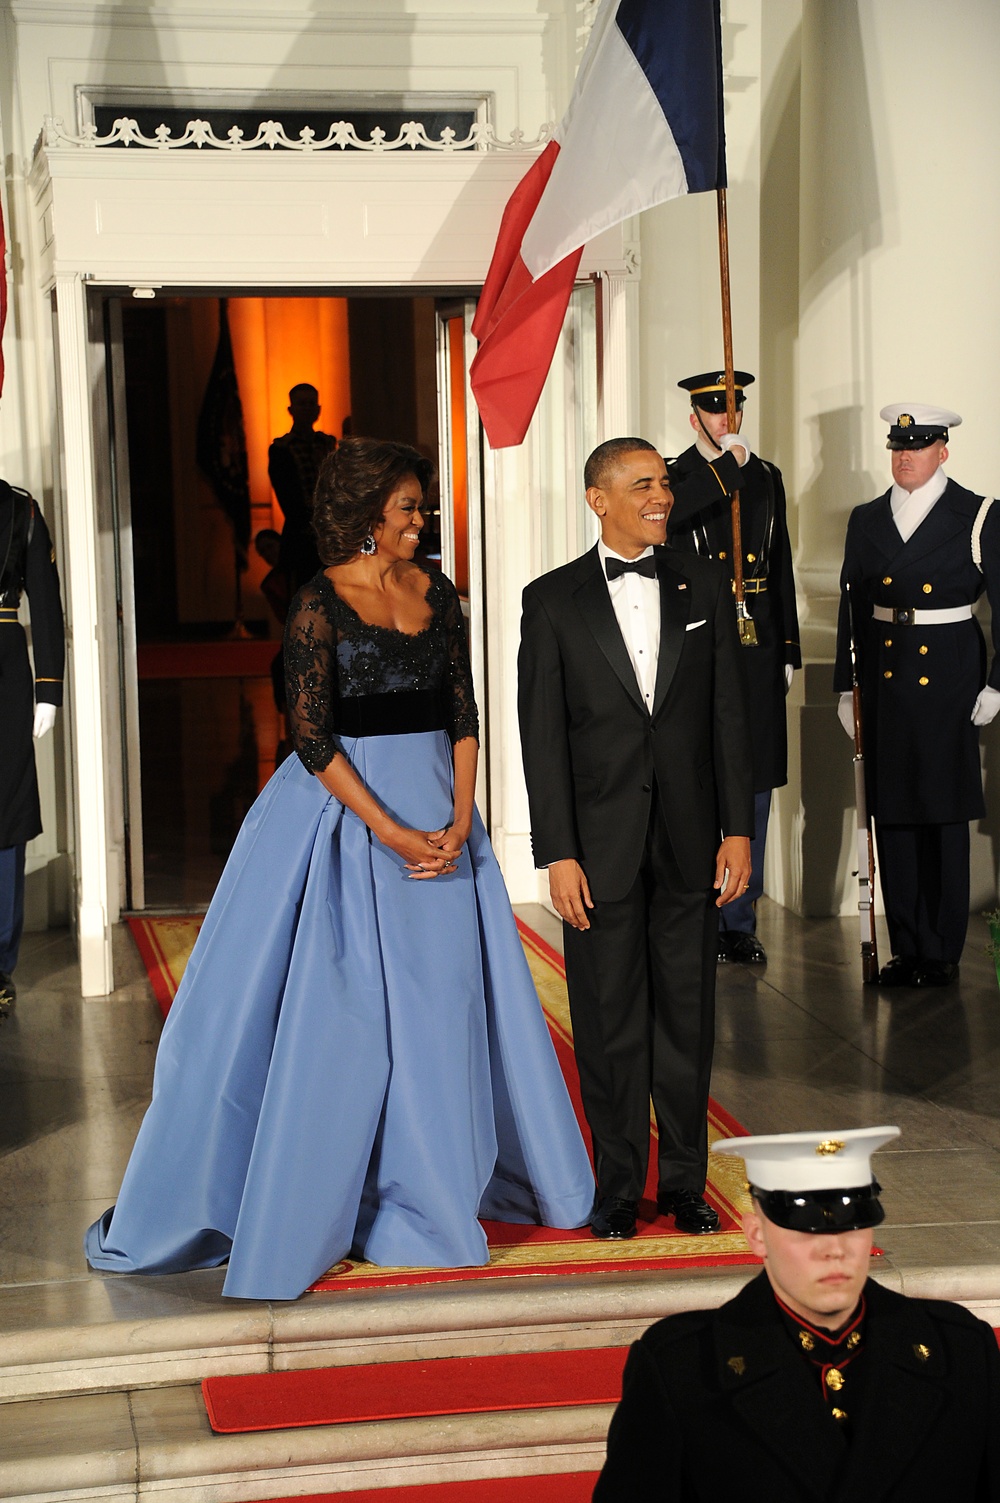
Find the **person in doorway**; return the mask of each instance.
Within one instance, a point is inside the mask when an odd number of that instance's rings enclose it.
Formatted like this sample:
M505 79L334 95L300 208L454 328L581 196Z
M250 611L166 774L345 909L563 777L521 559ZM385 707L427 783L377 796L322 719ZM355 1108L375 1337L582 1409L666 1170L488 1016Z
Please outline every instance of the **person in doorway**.
M25 844L42 831L33 742L51 731L62 699L64 662L64 627L54 550L42 513L29 493L0 480L0 1021L8 1015L16 1000L15 972L23 927ZM28 655L26 634L18 619L22 595L27 597L30 615L34 677Z
M584 1108L592 1136L599 1196L590 1228L599 1239L632 1237L648 1171L651 1096L658 1128L658 1207L684 1233L716 1231L719 1215L704 1199L707 1158L706 1114L714 1035L715 957L719 911L749 884L752 804L745 683L728 576L722 566L664 548L672 498L664 462L654 446L639 438L619 438L600 445L585 463L586 500L601 522L601 541L583 557L534 581L524 591L519 673L519 717L535 865L547 869L552 902L562 919L567 983Z
M782 1503L814 1499L834 1503L934 1503L944 1498L994 1503L1000 1498L1000 1354L993 1331L958 1304L903 1297L868 1277L873 1230L884 1218L870 1155L900 1131L889 1127L729 1139L714 1144L713 1151L744 1158L752 1203L742 1223L751 1251L763 1260L764 1270L721 1308L677 1314L657 1323L632 1347L625 1368L622 1398L610 1425L606 1462L593 1494L595 1503L708 1503L720 1494L715 1456L737 1457L742 1495Z
M464 623L457 591L443 574L415 561L431 465L405 444L354 438L325 460L317 486L316 529L325 566L291 603L286 629L287 698L296 750L277 770L244 822L167 1020L157 1059L153 1094L116 1203L86 1234L87 1259L99 1270L163 1273L229 1262L223 1294L245 1298L293 1299L347 1255L385 1266L467 1266L487 1263L487 1242L479 1217L568 1228L586 1224L593 1202L593 1174L518 936L498 865L474 805L479 730Z
M970 821L985 816L979 752L979 730L995 719L1000 699L1000 507L950 480L944 472L950 429L962 423L957 413L927 405L898 402L882 409L880 416L888 424L893 486L878 499L855 508L849 519L844 557L834 688L840 692L839 715L845 730L853 737L851 640L853 635L861 691L869 815L874 817L879 869L892 955L877 977L881 986L939 987L956 981L967 930L970 904ZM987 677L985 641L972 606L985 588L993 615L994 658Z
M779 468L754 455L728 431L725 372L718 370L684 378L677 384L689 393L695 444L667 464L675 501L670 517L669 540L673 549L721 559L732 574L733 544L730 495L739 489L745 597L758 642L743 652L749 687L755 818L751 855L753 871L748 891L720 912L718 962L766 963L767 955L756 931L756 903L763 891L765 847L773 789L787 783L787 739L785 698L801 660L796 599L783 484ZM735 371L736 435L741 429L746 387L755 381L751 373Z
M321 568L312 519L315 487L322 462L337 446L336 437L315 428L321 412L317 388L308 383L298 383L290 389L288 411L292 419L290 432L273 439L268 452L269 478L285 519L281 537L280 566L290 580L293 593Z

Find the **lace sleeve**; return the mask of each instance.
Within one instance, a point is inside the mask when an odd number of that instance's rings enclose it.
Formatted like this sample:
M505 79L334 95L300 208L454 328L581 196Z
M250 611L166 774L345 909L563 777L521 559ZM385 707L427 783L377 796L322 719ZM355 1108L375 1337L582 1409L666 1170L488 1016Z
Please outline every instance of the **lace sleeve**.
M334 731L336 693L336 628L329 615L321 589L314 582L305 586L294 599L288 613L284 638L284 665L289 722L296 750L304 766L313 774L325 769L341 749Z
M444 686L449 735L453 744L468 737L479 739L479 716L475 700L466 626L459 597L451 581L442 575L439 582L442 600L442 612L445 628L447 655Z

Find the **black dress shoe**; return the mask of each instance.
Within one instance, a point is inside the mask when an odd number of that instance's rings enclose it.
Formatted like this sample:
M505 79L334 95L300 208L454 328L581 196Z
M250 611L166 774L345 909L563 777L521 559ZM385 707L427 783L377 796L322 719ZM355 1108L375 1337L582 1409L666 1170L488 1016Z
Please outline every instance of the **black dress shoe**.
M638 1206L636 1201L613 1196L602 1199L591 1217L591 1231L595 1237L603 1239L628 1239L635 1235L637 1228L636 1220Z
M933 961L917 961L911 984L919 988L947 986L957 980L959 972L958 964Z
M730 953L731 959L739 963L760 964L767 964L767 957L764 948L754 934L743 932L730 933Z
M724 931L720 931L718 935L717 950L717 964L725 964L729 962L731 958L730 945L730 935Z
M721 1223L718 1214L705 1200L702 1194L691 1189L659 1192L657 1199L658 1210L663 1214L673 1216L676 1229L681 1232L695 1235L717 1232Z
M880 971L878 977L878 985L884 987L899 987L914 986L915 978L919 963L912 957L893 957Z

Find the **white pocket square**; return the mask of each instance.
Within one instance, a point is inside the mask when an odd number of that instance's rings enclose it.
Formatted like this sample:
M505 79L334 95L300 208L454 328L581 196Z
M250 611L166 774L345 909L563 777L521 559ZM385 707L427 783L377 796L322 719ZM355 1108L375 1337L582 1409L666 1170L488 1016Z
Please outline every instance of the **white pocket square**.
M707 621L707 617L700 620L687 623L685 629L689 632L700 627L705 625Z

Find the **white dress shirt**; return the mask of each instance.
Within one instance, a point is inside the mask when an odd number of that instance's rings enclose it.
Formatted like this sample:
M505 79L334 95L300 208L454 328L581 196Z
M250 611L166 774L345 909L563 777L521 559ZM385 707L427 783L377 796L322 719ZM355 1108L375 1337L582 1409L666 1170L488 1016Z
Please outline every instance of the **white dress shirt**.
M598 549L600 562L615 613L647 711L652 712L657 669L660 633L660 613L659 582L633 572L624 574L613 581L607 581L605 563L608 558L622 558L599 540ZM653 555L654 551L650 546L638 557L643 558Z
M941 466L924 485L910 492L894 483L890 495L890 506L895 525L904 543L908 541L926 517L947 486L947 478Z

